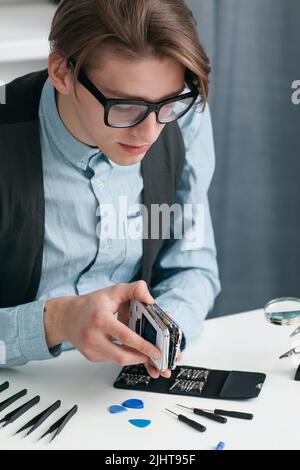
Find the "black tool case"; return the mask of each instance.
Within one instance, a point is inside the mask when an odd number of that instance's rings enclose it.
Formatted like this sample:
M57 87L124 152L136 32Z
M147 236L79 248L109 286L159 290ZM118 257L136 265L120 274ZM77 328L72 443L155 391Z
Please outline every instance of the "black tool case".
M265 373L244 371L231 371L210 369L202 367L186 366L178 366L173 370L170 378L168 379L161 377L157 379L151 379L143 365L124 366L114 383L114 387L124 389L146 391L150 392L208 398L231 399L248 399L258 397L266 377Z

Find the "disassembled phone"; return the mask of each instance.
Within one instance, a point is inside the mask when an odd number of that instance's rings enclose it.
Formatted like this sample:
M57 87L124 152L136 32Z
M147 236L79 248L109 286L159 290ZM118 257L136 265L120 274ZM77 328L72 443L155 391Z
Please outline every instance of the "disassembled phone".
M180 350L182 335L182 331L174 320L163 310L155 303L151 305L136 300L132 300L130 304L129 321L129 328L157 347L161 352L161 358L158 360L151 358L152 362L158 370L163 371L168 369L173 370L176 368L178 354Z

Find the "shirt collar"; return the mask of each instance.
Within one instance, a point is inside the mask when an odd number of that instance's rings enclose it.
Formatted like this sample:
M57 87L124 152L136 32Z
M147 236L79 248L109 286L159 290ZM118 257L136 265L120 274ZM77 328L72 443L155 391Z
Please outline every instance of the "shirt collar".
M46 82L42 92L40 112L43 116L46 128L52 140L66 158L75 166L82 170L86 170L91 157L97 154L101 155L101 151L97 148L93 148L81 142L74 137L65 126L59 115L56 103L55 89L49 79Z

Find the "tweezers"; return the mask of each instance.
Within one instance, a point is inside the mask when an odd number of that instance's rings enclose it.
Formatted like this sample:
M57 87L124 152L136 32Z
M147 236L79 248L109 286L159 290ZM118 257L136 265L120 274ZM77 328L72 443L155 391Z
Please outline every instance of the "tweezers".
M4 391L5 390L9 387L9 382L8 381L4 382L4 383L0 385L0 392Z
M15 409L9 413L0 420L0 423L4 423L2 427L4 427L13 422L31 408L37 404L40 400L40 396L36 395L38 396L36 396L19 407Z
M4 410L6 408L11 404L18 400L20 398L27 394L27 389L24 389L19 392L15 394L7 399L1 402L0 403L0 412Z
M71 409L62 417L58 420L52 425L49 428L39 439L40 440L48 434L49 434L56 430L55 434L54 434L50 440L50 443L56 437L57 437L68 422L78 410L78 406L76 405Z
M18 430L15 434L17 434L31 427L27 433L26 433L25 437L29 435L30 434L42 424L54 411L59 408L61 404L61 400L58 400L49 407L36 416Z
M300 353L300 349L299 347L297 348L295 347L291 349L285 353L280 356L279 355L279 359L286 358Z

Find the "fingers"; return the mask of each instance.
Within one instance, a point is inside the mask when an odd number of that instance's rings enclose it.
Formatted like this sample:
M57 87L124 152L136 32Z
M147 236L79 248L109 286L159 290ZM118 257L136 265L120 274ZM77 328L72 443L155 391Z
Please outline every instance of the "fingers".
M142 364L146 363L149 360L147 356L141 354L133 349L123 345L119 345L113 344L112 353L112 361L118 364L125 366L125 365Z
M129 365L139 364L143 364L150 360L148 357L134 350L123 345L119 345L115 344L108 340L103 340L102 338L101 347L93 347L90 351L86 351L85 357L93 362L102 362L103 360L107 361L108 360L122 366Z
M126 346L130 347L151 358L159 359L161 355L160 351L153 345L149 342L144 339L133 331L124 325L119 321L113 318L110 323L110 335L117 339L119 341Z
M139 281L128 284L118 284L112 287L111 286L112 298L117 305L116 310L120 307L120 305L129 300L134 299L138 300L145 303L152 304L155 302L149 291L147 285L145 281Z
M171 376L171 371L169 370L165 370L167 371L159 371L160 375L165 378L170 378Z
M145 368L147 369L148 373L152 378L156 379L160 377L161 376L165 378L170 378L171 376L171 371L169 370L163 372L158 370L154 365L155 364L151 363L148 359L148 361L144 363Z
M152 364L150 362L146 362L144 365L147 371L150 376L150 377L155 379L159 378L160 374L156 367Z

